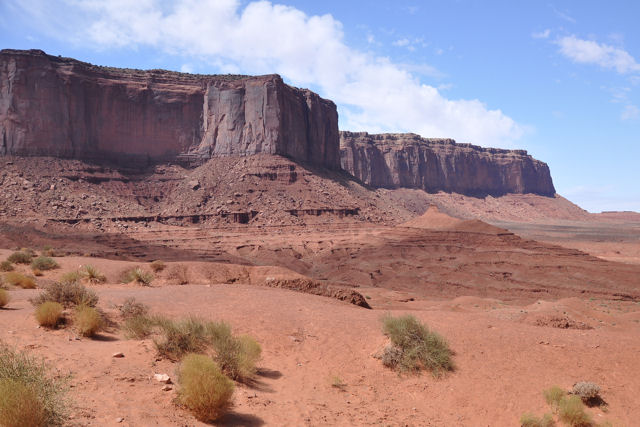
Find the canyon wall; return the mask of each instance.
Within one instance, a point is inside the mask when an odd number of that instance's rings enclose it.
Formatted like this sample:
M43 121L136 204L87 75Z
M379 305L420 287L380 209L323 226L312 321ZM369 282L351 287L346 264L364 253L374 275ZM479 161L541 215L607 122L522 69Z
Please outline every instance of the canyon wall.
M72 59L50 56L41 51L1 50L0 55L0 155L49 156L90 160L141 161L148 163L180 158L205 160L213 156L248 155L260 153L275 154L333 169L340 168L337 114L335 104L309 91L287 86L278 75L252 77L228 75L196 75L159 70L146 71L95 66Z
M523 150L507 150L481 147L468 144L458 144L452 139L423 138L414 134L369 134L365 132L340 132L341 160L341 167L363 182L374 187L392 188L405 187L422 189L429 192L445 191L477 196L490 195L502 195L508 193L533 193L552 197L555 192L548 165L533 158Z

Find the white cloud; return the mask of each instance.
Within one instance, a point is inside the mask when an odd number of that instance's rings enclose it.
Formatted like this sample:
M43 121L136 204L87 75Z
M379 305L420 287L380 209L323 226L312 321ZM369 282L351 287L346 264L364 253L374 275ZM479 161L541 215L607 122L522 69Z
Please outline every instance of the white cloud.
M550 29L545 29L545 30L540 32L536 32L532 33L531 37L538 39L545 39L549 38L551 31Z
M589 40L583 40L572 35L560 38L556 41L562 54L573 61L579 63L598 65L603 68L614 69L620 74L624 74L640 72L640 66L633 57L625 50L608 45Z
M626 121L638 119L640 116L640 109L636 106L631 104L627 104L624 108L621 114L621 120Z
M278 73L297 86L310 86L337 103L341 114L341 129L402 132L409 131L432 137L453 137L461 141L485 145L501 146L510 145L522 135L525 128L497 109L491 110L479 100L453 100L445 98L436 88L422 82L415 74L386 57L350 48L344 40L342 24L330 15L310 16L295 8L262 1L245 2L238 0L178 0L171 2L152 0L127 1L68 0L64 3L73 13L64 15L69 19L51 30L49 35L94 48L109 49L133 49L150 48L183 57L191 64L203 61L223 72L262 73ZM49 0L13 0L26 11L41 10ZM201 65L197 67L202 73L205 67Z
M405 38L394 41L392 44L395 46L402 47L407 46L410 44L410 40L406 38Z

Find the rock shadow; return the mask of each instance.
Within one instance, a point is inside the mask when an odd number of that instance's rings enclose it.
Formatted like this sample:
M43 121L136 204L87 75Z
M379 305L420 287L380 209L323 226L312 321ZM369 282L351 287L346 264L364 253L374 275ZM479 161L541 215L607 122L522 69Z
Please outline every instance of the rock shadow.
M244 414L236 412L229 412L214 422L213 425L221 426L236 427L257 427L262 426L266 423L262 419L254 415L250 414Z

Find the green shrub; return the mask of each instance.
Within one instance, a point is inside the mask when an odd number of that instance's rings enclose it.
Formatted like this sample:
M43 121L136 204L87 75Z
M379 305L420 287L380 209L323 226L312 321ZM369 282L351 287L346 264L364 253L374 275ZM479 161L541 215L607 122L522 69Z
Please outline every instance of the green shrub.
M524 413L520 420L521 427L551 427L555 426L555 422L551 414L545 414L541 418L529 413Z
M16 352L4 344L0 344L0 425L7 426L42 426L61 425L65 421L68 404L65 395L67 389L66 378L62 378L51 375L43 363L32 358L25 353Z
M5 290L1 288L0 289L0 308L6 306L10 300L10 298L9 293Z
M162 261L160 260L156 260L150 263L150 267L153 272L158 273L162 271L166 268L166 264Z
M10 272L5 274L4 278L4 282L10 285L18 287L25 289L35 289L36 285L35 280L32 278L16 272Z
M80 270L79 275L83 278L88 282L93 284L102 283L106 282L106 276L103 274L92 265L83 265Z
M213 340L213 347L215 351L214 359L220 366L223 371L231 378L240 381L245 381L255 374L256 370L256 363L259 359L261 354L261 347L254 339L248 336L233 337L229 331L228 335L221 336Z
M69 307L79 305L84 305L92 307L96 306L98 302L98 297L95 293L84 286L76 282L56 282L48 286L47 288L36 297L30 300L32 304L36 306L48 301L58 302L64 306Z
M59 268L58 263L52 258L44 256L39 256L31 261L31 268L34 270L46 271L49 270Z
M6 260L1 262L0 263L0 271L7 272L15 270L13 265L10 261Z
M412 315L406 315L395 318L387 315L383 319L383 331L390 338L392 346L396 347L401 353L396 365L392 367L401 371L418 371L423 368L429 370L436 376L453 369L452 354L445 339L438 334L429 330Z
M162 340L155 343L158 353L163 356L173 360L177 360L187 353L197 353L202 351L209 345L210 341L207 335L205 324L201 321L195 318L189 318L177 321L172 321L168 319L155 319L155 323L160 327L162 335Z
M219 367L208 356L193 354L188 354L181 364L179 374L180 389L178 393L180 402L192 412L197 419L203 422L211 422L223 415L231 407L231 400L234 390L233 382L223 375Z
M145 271L138 267L136 267L125 271L122 276L122 283L128 283L135 282L139 284L146 285L150 285L154 278L152 273Z
M30 253L25 251L16 251L11 254L7 259L9 262L17 264L30 264L32 260L33 256L34 255Z
M78 330L79 334L85 337L92 337L102 328L103 322L102 316L100 314L95 308L83 305L77 307L75 315L75 323Z
M572 396L568 396L562 399L559 404L559 410L558 414L560 419L561 420L571 427L589 427L594 425L593 421L589 415L585 411L585 407L580 397L573 395Z
M49 245L45 245L43 248L43 250L41 252L42 255L50 257L54 257L57 255L54 249Z
M63 306L56 302L47 301L43 303L38 306L35 311L35 316L38 322L42 326L52 328L56 327L60 322L62 320Z
M560 387L556 385L544 391L543 390L543 394L547 403L552 406L553 410L557 410L559 406L561 401L565 398L566 394L565 390Z

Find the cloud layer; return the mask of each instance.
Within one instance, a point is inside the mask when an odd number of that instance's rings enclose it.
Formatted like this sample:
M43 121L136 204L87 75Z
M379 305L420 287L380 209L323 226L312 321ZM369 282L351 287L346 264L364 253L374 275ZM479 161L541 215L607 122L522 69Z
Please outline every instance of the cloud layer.
M294 85L312 87L338 104L341 115L341 127L350 130L387 131L409 131L432 137L453 137L461 141L494 146L509 146L522 135L524 128L499 110L491 110L479 100L449 100L434 87L423 83L409 70L385 57L351 48L344 40L342 24L330 15L310 16L295 8L264 1L249 2L245 7L239 0L178 0L171 2L151 0L128 1L66 0L66 4L75 17L74 22L51 30L51 35L89 47L112 49L153 48L169 54L185 57L185 70L202 61L224 72L255 73L278 73ZM44 0L20 1L14 4L29 13L48 7Z
M603 68L613 69L621 74L635 73L640 72L640 66L633 57L625 50L608 45L589 40L583 40L572 35L559 38L556 42L560 48L560 52L565 56L577 63L592 64L597 65Z

